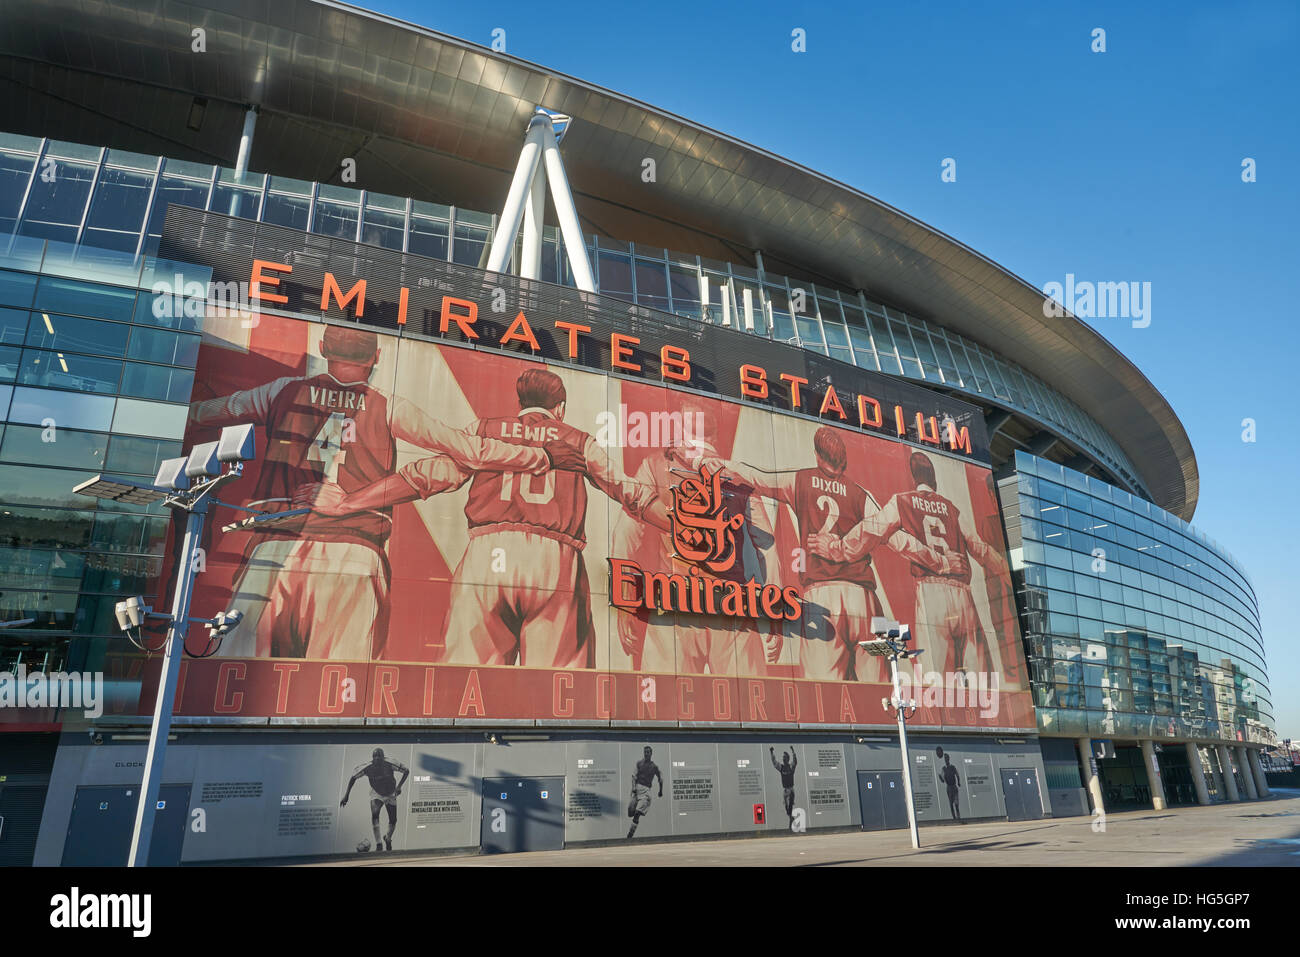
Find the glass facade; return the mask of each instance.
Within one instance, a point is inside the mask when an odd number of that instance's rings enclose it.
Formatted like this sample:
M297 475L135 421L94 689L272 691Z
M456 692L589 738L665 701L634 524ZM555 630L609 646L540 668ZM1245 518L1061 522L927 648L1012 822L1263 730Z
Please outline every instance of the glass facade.
M119 638L112 607L123 595L142 594L151 601L171 518L162 506L131 506L73 495L72 488L101 470L152 479L161 460L179 455L199 344L197 317L158 315L149 292L154 274L170 278L185 269L136 256L134 247L116 253L99 248L88 262L85 247L20 237L11 241L0 275L0 621L31 620L27 625L0 630L0 672L24 663L32 670L86 666L86 655L104 650L104 643L66 640L95 636Z
M1040 732L1070 736L1215 739L1238 742L1270 739L1273 716L1257 605L1253 588L1241 567L1204 533L1141 498L1063 466L1018 451L1015 482L1002 482L1002 502Z
M49 239L120 252L148 252L159 238L169 202L481 267L485 265L497 218L489 214L348 188L252 173L240 179L229 169L55 141L0 134L0 244L14 235ZM1109 435L1077 405L1038 378L983 345L854 292L773 274L758 268L593 236L587 246L599 292L628 302L708 322L729 324L871 369L912 378L1013 409L1046 424L1104 464L1126 486L1147 495L1134 465ZM541 279L573 286L556 229L545 229Z

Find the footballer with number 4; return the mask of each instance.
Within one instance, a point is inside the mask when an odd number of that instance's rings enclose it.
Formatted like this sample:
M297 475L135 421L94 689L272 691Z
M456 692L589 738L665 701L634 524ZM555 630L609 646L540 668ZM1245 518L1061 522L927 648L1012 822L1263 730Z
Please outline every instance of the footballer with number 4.
M380 356L377 334L365 329L327 325L319 345L327 370L314 376L283 377L253 389L192 404L191 423L201 428L253 421L265 430L265 447L250 508L293 511L292 516L251 526L258 534L247 549L234 586L234 606L245 614L245 624L218 652L224 656L368 660L386 638L390 573L386 550L392 522L388 502L343 518L313 509L289 509L304 503L301 490L329 483L347 492L381 480L394 472L397 439L446 456L462 468L510 470L528 478L553 466L546 449L500 441L456 430L432 418L408 400L390 396L368 383Z
M841 537L829 532L812 536L809 547L816 553L838 561L853 561L856 556L866 554L875 544L902 529L926 543L927 547L941 555L946 567L939 570L914 561L911 574L917 579L915 632L918 646L929 649L932 656L943 655L945 673L956 674L966 670L966 651L969 644L983 642L981 624L971 593L971 569L967 555L979 563L988 575L1003 578L1009 573L1005 562L996 550L983 541L957 506L937 491L935 466L923 452L913 451L908 464L916 488L896 494L877 514L865 519Z

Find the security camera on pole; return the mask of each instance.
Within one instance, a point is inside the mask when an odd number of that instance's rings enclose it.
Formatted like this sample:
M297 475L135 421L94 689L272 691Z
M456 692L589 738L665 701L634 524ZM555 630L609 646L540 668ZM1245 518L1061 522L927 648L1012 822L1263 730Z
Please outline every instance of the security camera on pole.
M233 609L210 619L188 617L195 576L194 557L200 543L208 502L224 506L211 495L218 488L242 475L243 463L255 458L254 425L239 425L223 428L219 441L199 444L187 456L163 461L153 484L99 475L73 488L76 493L107 500L137 504L158 502L187 515L183 544L177 563L177 578L171 614L156 613L138 596L119 601L114 608L118 626L137 647L146 652L159 650L144 647L141 630L147 617L167 621L168 632L162 652L164 656L128 863L128 866L147 866L165 752L186 633L190 623L207 624L211 641L217 641L239 623L243 615ZM264 512L226 505L261 517ZM278 519L289 513L276 513Z
M871 655L889 658L894 692L891 698L882 699L882 705L887 711L891 708L896 712L899 731L903 778L912 845L914 849L919 849L919 837L913 797L909 756L906 732L906 719L914 714L917 706L915 699L903 699L897 661L919 657L921 649L908 649L906 645L910 639L910 626L875 615L872 620L871 631L877 637L873 640L859 642L860 646Z

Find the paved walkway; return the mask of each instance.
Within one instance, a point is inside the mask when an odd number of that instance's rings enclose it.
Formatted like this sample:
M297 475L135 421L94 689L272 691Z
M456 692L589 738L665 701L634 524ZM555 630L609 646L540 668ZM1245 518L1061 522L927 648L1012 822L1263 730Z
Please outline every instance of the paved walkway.
M921 828L921 852L911 850L908 831L809 834L746 839L616 845L510 855L474 856L398 856L334 862L318 866L749 866L947 866L970 865L1015 866L1283 866L1300 867L1300 790L1274 789L1272 799L1234 804L1108 814L1104 830L1095 830L1089 817L1011 823L1005 822Z

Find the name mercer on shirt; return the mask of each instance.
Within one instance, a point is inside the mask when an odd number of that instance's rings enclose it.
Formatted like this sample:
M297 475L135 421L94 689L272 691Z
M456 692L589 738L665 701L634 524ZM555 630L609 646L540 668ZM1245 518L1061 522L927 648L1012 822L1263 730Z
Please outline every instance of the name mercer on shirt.
M912 495L910 498L911 507L917 510L936 515L948 516L950 512L948 503L945 501L926 498L919 495Z
M366 411L366 394L344 390L328 389L315 385L310 385L310 402L320 407Z

